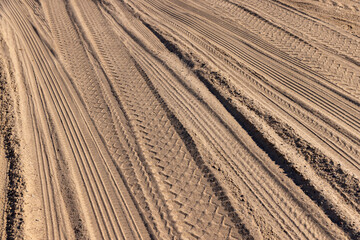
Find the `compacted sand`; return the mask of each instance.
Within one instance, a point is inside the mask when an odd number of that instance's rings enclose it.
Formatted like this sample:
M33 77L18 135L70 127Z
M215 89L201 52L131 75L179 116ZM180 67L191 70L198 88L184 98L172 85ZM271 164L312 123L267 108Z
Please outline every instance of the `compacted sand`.
M360 2L353 0L307 0L301 1L281 0L0 0L0 141L0 239L207 239L360 239Z

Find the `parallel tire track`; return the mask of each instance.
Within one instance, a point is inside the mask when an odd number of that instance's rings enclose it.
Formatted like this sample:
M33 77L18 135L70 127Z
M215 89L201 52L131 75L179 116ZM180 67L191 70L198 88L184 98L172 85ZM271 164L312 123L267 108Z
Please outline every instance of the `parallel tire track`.
M5 2L4 4L15 19L15 24L18 24L20 32L24 32L24 38L29 47L30 52L36 61L40 71L38 72L41 80L41 85L46 96L53 103L56 110L55 115L62 119L62 123L73 151L80 174L81 178L85 185L87 193L86 194L92 207L92 213L89 212L89 217L94 213L100 235L105 238L110 237L114 239L118 237L132 235L134 239L136 235L141 236L137 228L141 226L141 222L136 221L136 226L133 220L129 222L129 216L131 220L134 216L134 207L132 201L126 195L126 191L121 181L112 168L111 162L104 161L107 157L103 147L97 141L96 145L90 141L95 141L94 136L95 132L91 133L85 132L90 130L89 122L79 122L83 117L77 113L77 120L75 120L73 107L78 105L70 104L68 96L61 82L64 76L57 72L49 54L29 26L18 13L18 9L10 2ZM93 231L97 234L95 229L88 229ZM112 188L111 192L107 188ZM56 235L60 238L62 236Z
M334 29L328 25L295 11L277 1L267 1L257 0L255 1L247 2L246 5L250 6L254 9L257 9L263 12L263 15L267 14L273 16L279 22L285 22L294 29L297 29L311 37L311 39L317 41L321 43L325 46L331 47L343 55L355 60L358 64L360 60L360 50L359 46L360 42L357 38L347 34L342 33L338 29ZM235 3L240 3L240 1L236 0Z
M98 12L93 10L97 8L89 2L74 3L74 8L79 12L83 12L84 25L90 33L89 37L92 41L103 66L113 85L119 99L125 109L145 157L149 161L150 167L159 185L170 208L170 212L181 235L187 238L209 237L214 238L238 238L239 230L228 218L224 208L213 190L217 183L210 184L207 180L209 178L197 164L199 160L195 160L189 149L179 135L174 126L170 117L165 111L146 80L146 76L141 75L137 66L129 56L123 45L117 41L111 30L107 30L102 21L93 22L89 16L97 16L98 20L104 17ZM105 36L103 39L98 36ZM100 24L101 28L96 25Z
M164 7L160 7L157 9L162 9L160 10L164 12L167 11ZM161 12L157 12L152 16L158 16L160 15L159 13ZM172 21L170 20L169 22L169 18L165 18L168 20L166 22L168 23ZM177 14L180 14L178 13L182 11L178 11L180 10L177 8L177 9ZM193 40L197 40L199 38L194 37ZM189 26L191 26L195 25L195 23L191 22L193 23ZM174 26L178 27L179 25L174 24L173 26ZM198 19L197 23L201 21L203 21ZM150 7L146 7L147 11L149 8ZM183 101L181 102L185 102L187 101ZM173 13L174 15L176 14L174 13ZM354 109L356 109L355 107ZM208 25L209 27L209 24Z
M49 239L254 239L261 238L292 239L342 239L359 237L360 229L359 181L360 177L360 84L360 42L358 38L279 1L244 0L151 0L81 0L3 0L0 4L0 22L9 25L4 31L11 47L10 54L16 66L15 76L27 96L19 96L29 105L22 107L31 119L24 121L24 154L29 149L36 165L33 172L25 167L29 180L39 183L39 209L27 204L26 209L32 211L25 219L41 217L37 227L31 228L26 221L24 229L32 231L42 224L45 230L33 234ZM10 235L22 231L7 229ZM7 222L10 229L18 223Z
M237 23L240 24L253 32L267 38L267 40L283 51L287 53L292 57L300 60L302 64L290 59L288 59L301 67L305 67L315 74L320 76L322 80L326 84L333 88L331 85L335 84L341 89L350 94L358 100L359 98L359 92L358 88L359 84L359 72L356 65L354 64L346 58L341 59L332 52L327 52L327 50L313 45L308 42L311 40L304 40L302 34L296 31L290 32L284 29L284 26L279 26L266 19L255 12L241 5L226 1L211 1L211 3L216 4L216 9L228 12L232 18L235 18Z
M345 158L349 163L349 167L355 169L355 172L359 172L359 163L356 159L359 157L358 144L357 137L351 137L349 142L346 137L339 137L339 131L333 131L329 132L327 127L324 127L330 123L328 121L325 126L319 127L319 124L315 121L313 120L314 114L317 115L323 119L328 119L326 113L322 113L312 107L309 107L309 103L305 94L306 99L301 96L300 100L298 97L294 97L293 94L288 94L289 90L285 89L280 85L280 86L275 85L276 82L272 81L270 82L266 80L263 84L254 78L250 79L255 82L249 86L246 82L239 84L243 85L245 84L252 88L257 87L255 88L262 87L258 90L261 95L265 94L264 93L264 83L267 89L265 97L272 101L276 100L276 102L280 102L284 106L282 111L286 113L286 112L290 110L303 120L310 123L311 128L310 132L313 134L327 145L329 150L334 152L334 153L342 158ZM294 81L293 77L295 73L292 73L291 77L281 74L272 67L268 70L262 66L261 67L262 63L256 59L257 62L252 61L249 60L252 67L254 63L256 67L259 66L260 70L266 74L270 74L270 76L277 81L283 78L283 82L285 86L292 82L297 85L300 83ZM357 106L350 103L346 103L349 106L343 105L343 100L337 96L332 93L330 95L334 96L333 100L325 100L328 101L321 106L328 108L329 104L334 105L335 101L339 105L338 109L348 109L350 115L349 116L352 122L356 117L356 112L360 112ZM209 50L217 52L216 47L212 47L210 43L200 39L202 37L198 35L194 35L194 33L187 30L183 27L176 23L174 23L169 19L167 19L167 22L171 23L178 29L185 33L195 41L198 42L204 46L205 50ZM311 93L311 97L318 102L318 100L323 101L320 93L320 95L314 91ZM216 54L216 58L224 59L229 65L229 60L223 57L221 52ZM332 139L332 143L326 138L322 138L321 134L325 134ZM234 51L238 52L240 51L238 47L234 47L234 44L230 43L231 49L237 49ZM310 86L305 89L301 88L308 92L313 90L314 86ZM338 112L329 109L330 113L340 116ZM338 125L330 122L335 130L339 129ZM300 107L300 111L293 108L294 103ZM234 68L238 72L239 68L230 63L230 67ZM170 13L177 17L180 13L178 10L177 13ZM222 44L221 40L213 40L217 43ZM168 12L170 10L165 10L161 7L159 7L160 10ZM195 26L200 24L199 23L204 20L198 20ZM247 59L249 58L244 54L240 55ZM304 107L309 113L303 112ZM356 119L353 126L357 126ZM213 35L204 35L211 38ZM343 150L344 145L348 151ZM259 79L263 81L267 79L261 78ZM274 92L274 90L280 93L280 97L278 93ZM322 132L320 135L318 132L317 134L318 130ZM303 82L304 79L302 79L298 82ZM290 93L298 94L294 91ZM355 143L350 140L355 139ZM344 129L345 132L351 132ZM158 14L162 12L158 12L154 14ZM191 26L195 24L193 21ZM271 94L271 98L269 98L269 94ZM210 49L208 45L205 44L210 44ZM300 123L302 121L296 120ZM153 6L156 3L152 3ZM208 23L207 26L211 26ZM245 53L249 55L249 52ZM340 100L336 100L337 97ZM292 118L294 116L289 116ZM236 73L233 75L236 76ZM340 123L339 121L336 123Z
M49 18L53 28L53 33L57 38L61 55L67 65L84 100L90 114L95 121L103 136L111 154L118 165L120 173L124 174L128 185L132 188L137 199L149 221L153 218L160 220L161 216L155 217L160 212L161 198L159 191L154 183L151 183L151 178L142 165L141 161L136 150L136 144L131 136L131 130L127 129L125 122L127 121L121 112L123 112L116 105L116 100L111 98L111 89L104 87L100 79L90 63L88 58L77 34L66 11L65 6L61 1L53 1L53 3L47 6L49 9ZM149 201L158 208L157 211L147 212ZM148 198L144 198L142 187L146 189ZM152 202L156 195L159 199L156 203ZM149 224L159 225L158 221ZM79 72L78 69L82 69L86 72ZM110 108L110 111L103 111ZM165 211L164 206L161 211Z

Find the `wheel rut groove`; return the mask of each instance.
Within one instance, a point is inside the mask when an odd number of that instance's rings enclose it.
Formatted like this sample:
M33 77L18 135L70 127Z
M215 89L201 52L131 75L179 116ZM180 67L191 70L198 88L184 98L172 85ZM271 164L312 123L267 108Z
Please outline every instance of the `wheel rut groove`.
M0 193L2 238L59 239L357 239L360 232L360 89L360 68L358 28L356 22L357 5L349 0L311 2L306 0L301 3L288 0L176 0L100 0L3 0L0 4L0 89L2 158L0 176Z
M148 160L155 178L159 183L164 195L165 200L169 205L170 213L176 221L176 228L185 236L193 237L200 233L198 237L207 235L218 234L223 237L236 236L238 230L232 226L223 225L222 220L227 214L222 213L224 207L218 201L215 196L211 196L212 188L206 180L202 180L204 177L202 172L197 168L191 155L187 150L185 145L169 120L159 101L154 95L144 78L139 72L138 67L128 55L124 47L115 41L111 40L112 34L110 30L106 34L110 40L106 44L116 44L116 47L111 47L103 48L96 36L103 36L105 35L97 32L99 28L94 28L89 30L94 32L90 39L94 36L95 44L100 60L104 65L105 72L108 76L119 99L122 104L129 119L144 155ZM107 50L111 48L122 51L111 58ZM196 229L199 225L195 219L202 219L204 227L209 226L201 231ZM198 199L192 206L189 201L195 193ZM217 224L211 225L207 222L216 217L218 222ZM120 65L121 71L115 69L113 65ZM221 228L215 233L211 228ZM181 186L183 181L188 182L186 186ZM90 21L88 17L84 16L84 21ZM178 174L176 174L180 169L184 169ZM82 7L89 7L87 6L78 4ZM93 24L88 24L85 26L90 26ZM122 79L128 79L126 82Z
M333 222L348 231L351 237L357 237L357 232L352 229L333 208L333 207L318 190L316 190L309 180L305 179L303 175L289 162L283 154L278 151L274 144L264 137L264 135L243 115L237 109L234 105L219 92L213 84L213 81L209 80L214 78L221 81L216 73L209 70L196 69L192 58L183 54L179 48L166 39L149 25L146 26L155 34L168 50L174 53L183 61L192 68L194 72L197 76L205 85L219 100L223 105L234 117L241 126L245 129L258 145L261 148L274 160L276 164L280 166L289 177L317 204L320 206ZM351 192L353 188L358 188L358 181L352 180L354 184L347 187ZM355 202L357 202L359 197L356 193L350 193ZM344 175L342 179L351 178L351 176ZM333 172L341 171L341 169L332 169ZM202 65L200 61L195 59L198 65ZM337 186L343 185L343 182L339 181ZM316 164L314 167L323 168ZM326 167L327 170L331 166Z

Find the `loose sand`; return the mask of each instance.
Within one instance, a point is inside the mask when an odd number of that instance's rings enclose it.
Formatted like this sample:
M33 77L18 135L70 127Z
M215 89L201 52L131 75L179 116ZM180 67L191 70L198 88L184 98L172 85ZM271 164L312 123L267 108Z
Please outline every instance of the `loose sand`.
M0 5L0 96L1 116L0 179L0 225L1 239L284 239L360 239L360 3L352 0L335 1L249 0L1 0Z

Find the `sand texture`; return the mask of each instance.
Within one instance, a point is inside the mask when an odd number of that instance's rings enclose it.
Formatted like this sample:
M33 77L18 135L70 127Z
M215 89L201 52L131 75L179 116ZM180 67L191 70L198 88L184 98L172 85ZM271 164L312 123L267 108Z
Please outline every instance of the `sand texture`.
M360 2L353 0L37 0L0 0L0 239L94 239L198 239L213 240L236 239L360 239Z

